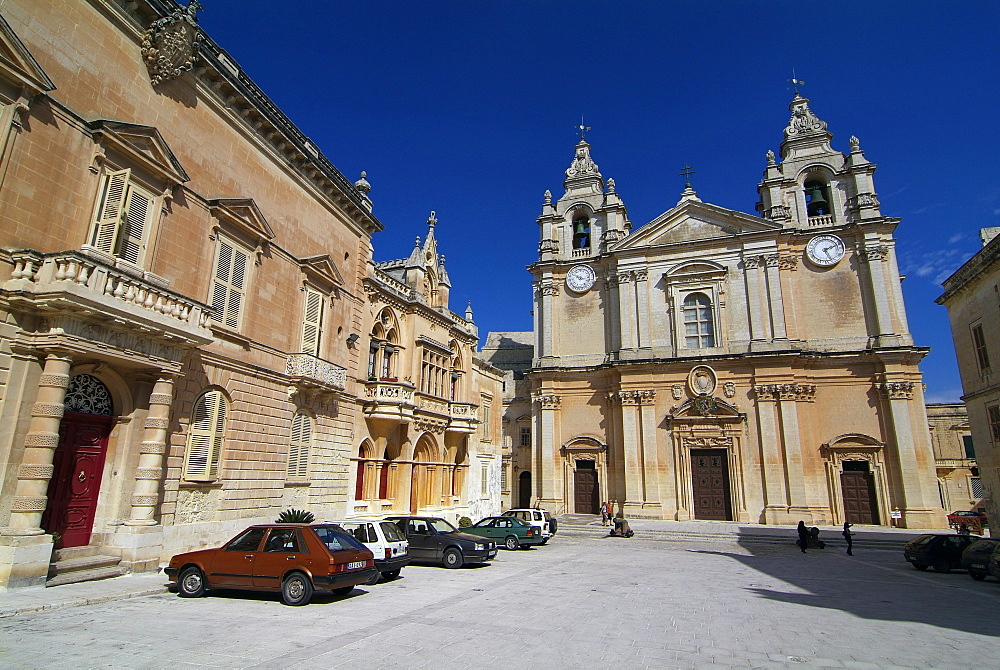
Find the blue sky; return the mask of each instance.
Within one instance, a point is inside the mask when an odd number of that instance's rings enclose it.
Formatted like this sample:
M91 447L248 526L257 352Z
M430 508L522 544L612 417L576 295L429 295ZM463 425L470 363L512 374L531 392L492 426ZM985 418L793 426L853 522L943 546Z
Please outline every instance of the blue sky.
M932 347L923 367L929 401L956 401L961 393L946 310L934 304L942 280L979 248L978 229L1000 224L1000 180L993 157L1000 146L997 113L1000 101L1000 2L653 2L605 1L266 2L258 0L205 0L199 23L353 182L366 169L376 214L387 228L375 236L376 261L407 256L417 235L425 235L428 211L437 210L439 247L452 280L451 309L462 313L471 299L480 331L531 329L531 288L526 266L536 259L542 194L549 188L558 198L577 137L573 129L585 113L593 156L605 178L612 177L636 227L674 206L684 185L679 170L690 163L699 198L752 214L768 148L778 151L792 93L787 82L794 68L815 113L830 125L836 150L846 151L850 135L857 135L868 159L880 165L874 179L884 215L901 217L897 246L912 333L918 345Z

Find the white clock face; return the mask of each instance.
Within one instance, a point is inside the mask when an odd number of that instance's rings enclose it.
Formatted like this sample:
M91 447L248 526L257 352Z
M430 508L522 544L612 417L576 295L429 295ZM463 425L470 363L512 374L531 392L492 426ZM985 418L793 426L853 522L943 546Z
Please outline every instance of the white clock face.
M594 271L591 267L584 265L577 265L570 269L566 276L566 283L567 287L575 292L582 293L588 291L594 284L596 280L596 276Z
M811 239L808 243L806 249L807 256L811 262L817 265L826 267L835 265L844 257L846 250L844 242L838 237L834 235L820 235Z

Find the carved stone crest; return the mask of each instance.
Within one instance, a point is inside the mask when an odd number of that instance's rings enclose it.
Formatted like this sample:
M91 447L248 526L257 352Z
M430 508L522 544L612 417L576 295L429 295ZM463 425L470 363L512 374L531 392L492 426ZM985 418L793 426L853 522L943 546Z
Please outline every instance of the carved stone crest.
M671 387L672 396L674 400L680 400L682 396L682 387L676 384Z
M691 393L696 396L714 394L717 384L717 378L716 374L712 368L703 364L692 369L688 376L688 387Z
M726 398L733 398L736 393L736 387L735 383L731 381L728 381L723 384L723 392Z
M150 74L151 84L155 86L164 81L176 78L186 71L191 70L197 55L201 35L196 22L196 12L203 8L198 0L190 0L187 7L178 9L169 15L153 22L144 34L141 51Z

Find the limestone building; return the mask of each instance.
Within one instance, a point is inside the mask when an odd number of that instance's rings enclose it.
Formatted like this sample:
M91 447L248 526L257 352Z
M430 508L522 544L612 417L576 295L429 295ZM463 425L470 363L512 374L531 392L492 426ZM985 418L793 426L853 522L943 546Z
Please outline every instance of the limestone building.
M934 452L942 507L949 513L956 511L983 511L983 490L966 408L963 403L931 403L926 406L932 445Z
M197 24L197 1L185 7L171 0L62 0L56 4L11 0L0 8L0 510L0 588L42 583L54 561L96 554L120 560L119 570L154 569L173 553L223 541L251 522L268 521L287 506L310 509L319 519L389 509L417 509L486 509L494 456L478 457L482 399L500 396L499 376L473 357L475 324L447 309L447 277L434 258L422 266L426 277L415 283L374 266L372 235L384 228L373 212L366 179L352 184ZM400 350L399 373L422 381L420 363L406 357L434 351L433 363L460 377L455 396L394 382L389 350ZM404 438L382 419L382 391L389 388L416 398L397 422L410 426ZM388 506L368 466L388 458ZM371 381L370 335L380 342L379 378Z
M601 500L612 499L627 516L673 519L727 519L745 522L830 524L844 522L887 525L896 513L899 525L922 528L944 527L918 364L928 350L914 345L908 329L893 238L899 219L882 215L873 180L874 168L852 136L847 155L831 148L832 133L797 94L778 154L768 151L755 215L702 202L689 184L677 204L636 230L613 180L603 178L585 139L578 142L559 197L546 192L540 217L539 259L529 267L534 287L534 359L527 376L531 397L530 469L517 475L531 482L532 501L554 512L594 512ZM510 427L521 418L508 415Z
M1000 487L1000 459L997 455L1000 444L1000 387L992 371L992 365L1000 359L997 343L1000 330L1000 299L998 295L1000 274L1000 228L985 228L981 230L983 248L943 282L944 292L936 301L947 307L964 393L962 399L967 407L972 439L976 446L983 500L982 505L991 519L1000 519L1000 505L997 498ZM996 535L991 526L991 535Z

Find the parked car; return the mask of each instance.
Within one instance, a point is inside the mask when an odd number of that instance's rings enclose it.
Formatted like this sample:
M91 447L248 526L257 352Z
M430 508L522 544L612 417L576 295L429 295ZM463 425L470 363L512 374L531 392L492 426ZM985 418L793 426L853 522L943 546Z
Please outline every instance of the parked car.
M373 519L351 519L353 520L333 521L328 522L340 527L372 551L375 557L375 566L378 571L369 584L374 585L380 577L386 580L394 579L399 576L401 569L410 563L411 559L408 549L409 544L406 537L392 521Z
M170 581L175 581L178 594L183 597L201 597L208 589L232 589L279 592L285 604L294 606L307 604L315 591L331 592L336 595L347 595L358 585L367 583L377 573L372 552L353 537L328 524L263 524L250 527L219 548L199 550L175 555L164 570Z
M544 541L540 531L534 526L519 519L507 516L493 516L486 517L470 527L464 528L463 532L491 539L511 550L515 550L525 546L540 544Z
M965 511L959 510L947 515L948 522L950 527L957 531L963 526L972 534L982 533L983 527L987 525L987 517L985 513L974 511Z
M904 556L917 570L925 570L931 566L938 572L948 572L953 569L962 567L962 553L970 544L982 538L972 535L946 534L926 534L916 537L904 546Z
M1000 557L1000 539L994 538L981 538L971 544L963 551L961 559L961 567L968 570L969 576L981 582L990 572L990 562L994 556Z
M543 538L541 544L545 544L553 534L550 529L549 520L550 516L547 511L539 509L523 508L506 510L502 515L519 519L540 529Z
M448 568L458 568L467 563L485 563L495 558L497 551L496 543L490 540L461 532L445 519L436 517L410 516L391 516L386 519L394 522L406 537L409 543L409 551L414 561L425 561L439 563Z

